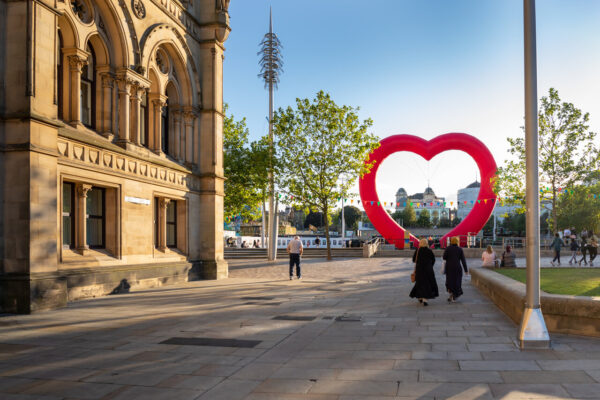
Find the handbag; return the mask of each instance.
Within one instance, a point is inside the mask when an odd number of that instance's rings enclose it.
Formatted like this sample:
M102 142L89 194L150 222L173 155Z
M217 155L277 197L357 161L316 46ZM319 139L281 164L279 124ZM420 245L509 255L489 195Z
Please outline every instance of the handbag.
M415 269L411 274L411 282L416 282L416 266L418 259L419 249L417 249L417 251L415 259Z

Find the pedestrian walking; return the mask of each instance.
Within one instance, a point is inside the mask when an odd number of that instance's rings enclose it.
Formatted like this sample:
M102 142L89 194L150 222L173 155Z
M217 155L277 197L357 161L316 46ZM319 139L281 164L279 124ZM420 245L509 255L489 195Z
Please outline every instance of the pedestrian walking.
M297 235L289 243L287 247L287 251L289 255L290 259L289 266L289 279L292 280L293 278L293 273L294 265L296 265L296 274L298 279L302 279L300 261L301 256L303 252L303 247L302 243Z
M569 265L572 265L572 261L573 262L577 263L577 253L580 247L578 242L577 241L577 240L572 238L571 241L570 248L572 256L571 257L569 261Z
M428 240L423 238L419 241L419 246L413 255L413 261L415 265L414 271L415 275L415 284L409 295L412 298L416 298L425 306L429 305L428 304L427 300L435 298L439 296L438 288L433 267L435 263L435 257L433 252L429 247Z
M560 253L561 249L564 244L563 240L560 237L558 233L556 233L553 242L551 243L551 247L553 248L555 252L555 256L551 263L554 267L554 262L557 261L559 266L560 266Z
M586 260L588 248L588 244L587 237L582 235L581 240L581 250L582 258L580 259L578 264L581 266L582 261L585 265L587 265L587 260Z
M482 257L482 267L493 267L497 266L497 259L496 254L493 250L492 246L488 245L486 249L483 253L481 259Z
M598 249L598 238L594 233L590 231L589 233L590 239L588 249L589 253L589 257L590 267L593 266L593 260L596 258Z
M315 245L318 247L316 248L320 248L320 242L321 242L319 237L317 236L315 240Z
M501 261L500 266L503 267L515 268L516 266L516 255L513 251L512 253L512 248L510 245L506 245L505 250L502 255L501 257Z
M463 250L458 245L459 241L458 237L453 237L451 240L451 245L446 248L443 254L443 259L445 260L446 288L447 292L449 293L448 302L453 302L463 294L462 287L463 268L466 275L469 274L466 261Z

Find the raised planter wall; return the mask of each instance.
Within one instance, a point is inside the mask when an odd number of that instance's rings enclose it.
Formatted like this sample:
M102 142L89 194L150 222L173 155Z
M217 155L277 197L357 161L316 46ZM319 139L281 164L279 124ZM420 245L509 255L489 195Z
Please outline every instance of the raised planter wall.
M549 332L561 333L600 337L600 297L590 297L548 294L542 291L540 297L540 301L545 322ZM487 296L518 325L521 321L525 302L526 288L524 284L502 275L491 269L481 268L472 268L471 273L471 283Z

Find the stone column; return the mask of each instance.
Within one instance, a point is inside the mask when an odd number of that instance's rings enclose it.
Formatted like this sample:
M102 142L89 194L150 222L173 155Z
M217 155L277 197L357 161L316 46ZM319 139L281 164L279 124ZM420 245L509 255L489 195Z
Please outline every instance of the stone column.
M165 252L167 249L167 226L166 222L167 214L167 207L171 200L166 198L159 198L158 227L158 250Z
M102 76L102 110L101 114L102 124L101 131L102 135L110 140L114 137L112 121L112 101L113 97L114 77L109 73L103 73Z
M80 183L76 185L75 218L75 235L76 249L83 255L89 248L86 242L86 201L88 192L92 189L92 185Z
M85 58L80 54L68 55L69 65L69 71L70 75L69 80L70 88L69 92L70 96L69 107L69 120L71 125L75 127L82 126L81 119L81 75L83 66L87 64L87 58Z
M185 139L185 145L184 149L185 153L185 159L186 163L194 164L194 150L195 146L194 139L194 131L195 121L196 117L192 110L188 108L184 113Z
M132 84L130 97L131 101L130 108L130 140L135 144L139 146L141 145L140 116L141 94L141 90L144 90L137 84Z
M151 150L157 154L161 154L162 149L161 134L161 117L162 109L166 104L166 96L154 93L148 94L148 100L149 104L152 104L151 116L149 119L149 129L150 135L149 145Z
M119 101L119 116L118 139L118 143L125 144L129 143L130 123L130 94L132 81L124 77L117 78Z

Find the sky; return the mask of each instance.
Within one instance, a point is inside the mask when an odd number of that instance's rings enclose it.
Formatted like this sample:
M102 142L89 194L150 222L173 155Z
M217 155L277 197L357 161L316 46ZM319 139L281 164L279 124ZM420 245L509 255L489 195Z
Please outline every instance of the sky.
M328 92L337 104L358 107L361 119L371 118L373 122L370 132L381 138L397 134L412 134L428 139L450 132L463 132L477 137L489 148L500 167L508 157L506 138L521 135L524 115L523 50L523 0L233 0L229 8L232 31L226 43L224 67L224 100L236 119L246 118L252 141L268 133L268 93L259 77L259 43L268 29L270 7L272 7L274 30L283 44L284 70L275 98L275 108L294 106L296 98L314 98L319 89ZM591 130L600 133L600 0L537 0L537 22L538 97L546 95L550 87L557 88L562 99L589 113ZM381 201L394 201L397 189L403 186L409 194L421 192L429 185L448 201L456 201L456 191L479 179L476 164L466 153L451 151L440 154L428 162L409 152L400 152L390 156L381 164L377 177L377 190Z

